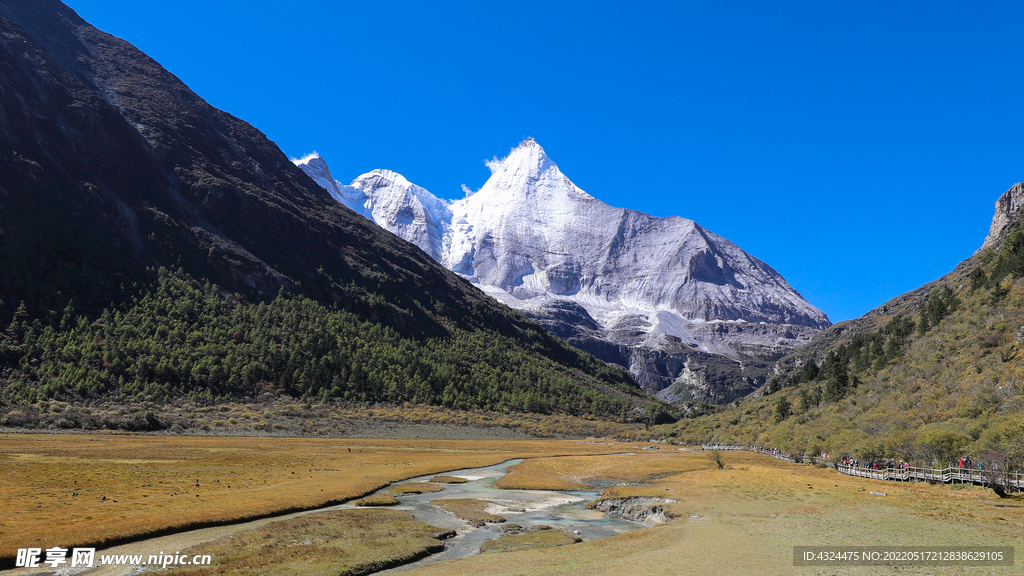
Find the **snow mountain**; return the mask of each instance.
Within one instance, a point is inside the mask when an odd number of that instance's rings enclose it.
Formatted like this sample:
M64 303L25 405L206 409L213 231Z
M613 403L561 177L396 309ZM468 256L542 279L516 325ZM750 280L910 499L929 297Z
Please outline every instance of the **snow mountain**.
M334 179L325 160L315 153L294 162L318 184L329 192L332 197L358 214L402 238L415 244L438 262L442 262L442 230L446 229L452 218L446 202L438 198L423 188L411 183L401 175L389 170L374 170L358 177L349 185L344 185Z
M444 201L391 170L373 170L345 186L332 177L325 161L315 154L294 162L341 203L415 245L448 268L460 274L498 300L531 316L556 334L602 358L629 368L645 388L671 400L702 399L724 401L762 385L770 370L769 363L808 341L815 333L831 325L826 315L809 303L771 267L690 219L675 216L664 218L610 206L576 187L533 139L527 139L492 169L492 175L479 191L459 200Z

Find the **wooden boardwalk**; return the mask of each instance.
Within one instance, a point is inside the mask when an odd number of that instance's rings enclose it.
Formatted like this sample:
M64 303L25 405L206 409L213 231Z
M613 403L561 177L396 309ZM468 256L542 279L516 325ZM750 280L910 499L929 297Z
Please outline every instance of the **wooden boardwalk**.
M899 468L890 467L880 468L857 467L840 463L835 465L836 469L843 474L870 479L911 482L933 482L953 484L972 484L990 488L994 479L1011 491L1020 492L1024 491L1024 474L1017 472L993 471L984 471L973 468L963 468L955 467L939 469L910 466ZM701 447L705 450L741 450L757 452L790 462L796 462L797 458L781 451L749 446L708 444ZM804 458L802 462L811 463L810 459Z

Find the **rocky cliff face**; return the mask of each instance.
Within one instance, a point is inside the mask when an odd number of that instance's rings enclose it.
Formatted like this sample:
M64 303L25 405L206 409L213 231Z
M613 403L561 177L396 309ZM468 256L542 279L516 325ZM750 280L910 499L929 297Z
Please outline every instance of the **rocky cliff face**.
M479 191L456 201L444 202L392 171L375 170L344 186L333 179L321 158L297 160L297 164L341 202L373 221L408 240L503 303L523 311L562 338L610 362L628 367L649 392L656 393L673 387L675 399L729 400L763 384L769 363L809 340L816 332L831 325L826 316L806 301L771 267L693 221L679 217L660 218L607 205L575 186L532 138L524 142L492 168L492 175Z
M1004 231L1024 215L1024 183L1017 183L999 197L995 204L995 211L989 233L978 252L984 251L994 246L1002 238Z
M804 325L822 329L830 324L824 314L809 304L770 267L691 220L679 217L657 218L638 212L609 206L576 187L532 139L522 143L506 157L479 191L450 205L454 220L447 235L444 265L481 285L499 289L521 301L537 299L569 299L580 304L605 327L624 315L641 314L651 322L653 331L685 337L686 324L722 320Z

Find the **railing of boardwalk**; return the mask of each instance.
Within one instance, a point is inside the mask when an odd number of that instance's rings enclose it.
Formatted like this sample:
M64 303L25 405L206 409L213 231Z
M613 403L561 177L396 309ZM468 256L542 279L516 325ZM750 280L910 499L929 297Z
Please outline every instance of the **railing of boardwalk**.
M951 484L970 484L989 487L996 483L1003 485L1008 491L1024 492L1024 474L999 470L986 470L971 468L950 467L946 468L932 468L912 466L870 468L839 463L834 466L841 473L852 476L880 480L912 482L935 482ZM751 451L768 455L785 461L794 462L799 458L779 450L756 446L706 444L701 446L705 450L718 450L722 451L737 450ZM805 457L800 460L808 464L812 461Z

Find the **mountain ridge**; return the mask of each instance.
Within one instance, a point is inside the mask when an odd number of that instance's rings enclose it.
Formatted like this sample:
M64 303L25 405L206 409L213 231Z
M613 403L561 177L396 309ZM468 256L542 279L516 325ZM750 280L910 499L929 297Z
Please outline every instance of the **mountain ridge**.
M749 288L732 277L738 270L722 267L724 260L744 260L759 278L777 284L779 293L766 296L785 300L773 310L772 302L752 302L744 310L728 310L720 301L703 294L688 293L689 300L679 297L669 304L690 312L683 319L690 321L730 320L797 324L820 328L831 325L826 316L808 303L766 263L748 255L732 243L691 220L679 216L655 217L634 210L611 207L575 186L557 167L533 138L521 143L493 169L492 176L482 188L458 200L443 201L398 173L387 170L375 170L358 177L349 186L332 179L325 161L318 156L295 162L340 201L352 203L348 198L357 197L356 207L376 206L382 195L373 193L382 188L392 194L414 196L422 205L427 198L435 214L453 213L450 229L443 230L447 252L441 259L447 267L484 286L498 287L510 293L516 291L525 296L538 295L544 290L559 296L576 289L579 281L600 283L600 268L592 277L580 279L577 271L569 270L570 278L560 278L557 269L559 262L529 274L512 263L499 262L496 268L488 261L484 272L478 274L475 254L490 240L508 240L488 230L489 238L477 238L481 224L504 225L500 215L486 219L513 199L526 206L524 211L538 213L554 222L554 227L516 221L501 229L511 235L527 235L534 231L536 243L529 246L555 257L571 258L581 246L574 246L574 251L551 249L555 242L549 236L564 233L570 221L581 216L580 204L601 210L596 220L613 221L612 235L585 242L588 249L593 244L612 261L625 248L625 244L645 228L661 228L687 238L680 248L689 248L691 244L712 252L698 252L685 263L695 281L738 289ZM375 187L367 197L365 181L377 175L394 182L393 186ZM595 287L593 295L608 298L623 289L609 283ZM666 299L648 298L644 303L652 311ZM377 212L371 210L363 215L376 222ZM614 268L615 261L599 263L606 270ZM415 242L430 255L437 251ZM389 229L387 221L377 224Z
M1024 212L1013 208L1024 186L1018 182L998 198L990 232L981 248L940 278L891 299L857 319L841 322L817 335L811 343L779 361L777 379L732 408L654 432L689 441L713 441L778 447L788 452L845 454L866 461L892 458L918 464L943 466L965 455L1003 470L1024 468L1024 389L1019 385L1024 376Z
M1006 239L1011 232L1020 228L1024 219L1024 182L1018 182L1001 194L994 204L994 211L989 233L976 251L958 264L948 273L919 287L892 298L865 313L861 317L837 323L818 334L804 347L781 359L776 369L777 374L786 375L811 360L821 364L830 350L843 343L848 343L855 336L869 333L880 329L895 316L910 316L919 313L931 292L941 287L960 288L971 283L970 273L992 257L984 254L996 250Z
M563 344L521 314L500 305L402 239L383 230L336 202L258 129L210 105L152 59L127 42L95 29L61 2L0 0L0 173L0 321L0 402L21 405L60 395L79 400L103 397L110 400L255 399L266 389L324 401L418 402L501 411L559 411L621 419L641 417L660 404L642 393L629 376Z

